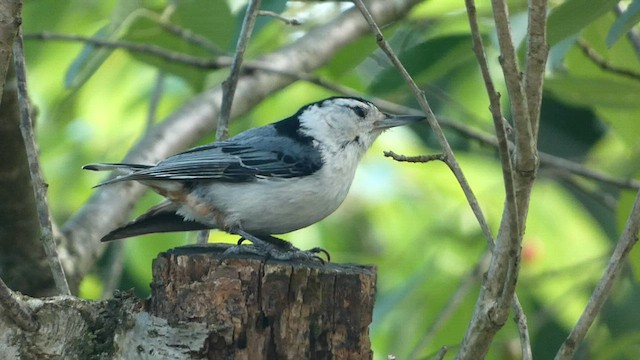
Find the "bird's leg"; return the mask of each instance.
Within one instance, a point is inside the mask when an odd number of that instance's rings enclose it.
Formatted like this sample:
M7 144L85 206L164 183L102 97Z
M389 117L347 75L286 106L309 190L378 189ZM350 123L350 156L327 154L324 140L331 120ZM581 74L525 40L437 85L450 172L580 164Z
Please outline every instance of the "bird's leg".
M305 251L299 249L286 241L270 235L263 235L259 237L252 235L241 229L234 229L229 232L242 236L237 245L224 252L230 254L243 252L266 256L280 260L318 260L324 264L326 262L317 254L324 253L327 257L327 261L330 261L330 254L325 250L318 247ZM250 240L254 246L252 247L239 245L245 240Z

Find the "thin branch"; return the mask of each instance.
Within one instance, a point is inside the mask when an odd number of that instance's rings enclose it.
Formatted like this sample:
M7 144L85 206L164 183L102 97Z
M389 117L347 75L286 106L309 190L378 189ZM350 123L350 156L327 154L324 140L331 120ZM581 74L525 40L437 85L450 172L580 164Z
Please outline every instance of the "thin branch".
M505 191L505 203L498 241L498 250L493 258L491 267L493 276L487 277L483 284L483 291L480 296L480 300L494 303L489 311L493 312L494 319L487 325L495 329L499 328L507 316L509 305L515 292L515 281L518 271L517 261L508 256L519 241L519 234L521 234L521 228L517 197L516 196L514 174L506 128L500 105L500 94L496 91L491 77L477 20L475 2L471 0L465 0L473 42L473 49L477 59L489 98L491 112L495 129ZM484 331L487 336L485 342L490 342L492 336L490 331ZM459 356L463 357L468 347L462 346ZM468 329L474 328L476 321L472 320ZM500 240L508 238L508 242ZM469 336L465 336L464 344Z
M638 234L640 230L640 192L638 192L632 209L627 221L623 232L616 246L603 275L596 287L586 307L575 326L566 340L564 341L556 355L555 360L567 360L572 359L575 353L605 302L609 295L613 285L625 264L629 253L638 240Z
M424 163L432 161L437 160L447 163L446 158L444 154L424 155L414 156L408 156L397 154L392 151L384 151L384 157L390 157L395 160L401 162L420 163Z
M46 192L47 184L44 182L39 163L37 148L35 143L32 119L26 81L26 73L22 37L22 32L20 27L14 46L14 55L18 87L19 103L21 116L20 123L20 128L22 135L28 160L34 194L35 198L41 238L58 292L64 295L71 295L71 294L64 271L57 253L56 243L53 234Z
M472 0L465 0L471 30L473 45L473 49L477 59L489 98L490 104L490 108L496 133L498 152L502 167L502 172L506 196L505 201L506 211L514 216L508 217L509 221L509 230L511 235L516 237L519 232L518 216L515 216L518 212L514 186L513 171L507 136L507 132L501 111L500 102L500 94L496 91L490 74L482 39L477 20L475 2ZM496 279L497 283L502 281Z
M434 359L436 360L440 360L444 359L445 356L448 350L448 347L446 346L442 346L436 355Z
M509 94L515 131L516 147L517 150L515 154L516 164L516 170L520 173L534 173L537 166L537 159L535 145L525 92L522 79L522 74L518 68L516 51L511 38L511 31L509 14L506 2L503 0L492 0L492 6L500 50L501 51L500 62L504 75L507 88Z
M515 133L514 166L509 157L509 144L506 137L506 131L499 109L499 99L491 80L477 23L474 1L467 1L467 10L474 43L474 50L478 59L489 96L503 171L506 195L505 206L491 263L483 284L470 322L456 359L485 358L496 332L505 324L514 297L520 266L521 242L528 211L531 189L538 165L537 148L533 128L537 128L537 119L531 119L528 107L528 99L518 66L516 53L511 36L508 8L505 0L492 0L493 13L501 56L500 61L510 99ZM537 91L542 91L541 82L544 74L532 74L532 87ZM537 13L534 18L544 26L546 19L544 14L540 20ZM539 25L533 25L528 31L539 31ZM544 67L534 66L537 71L544 71ZM538 104L540 100L536 97L532 103ZM539 35L534 42L539 43Z
M158 46L150 44L144 44L126 41L113 41L96 38L77 35L42 32L44 33L29 34L25 35L25 40L48 40L86 43L96 46L117 49L123 49L132 52L153 56L171 63L177 63L198 68L207 69L219 69L228 66L229 61L222 62L218 59L213 59L196 57L168 50Z
M526 62L525 89L527 97L527 104L532 132L532 138L536 139L538 137L539 121L546 64L548 56L549 48L546 37L547 0L529 0L529 7L528 28L527 32L528 36Z
M236 89L240 71L244 57L245 52L257 18L257 14L260 6L260 0L251 0L247 8L236 48L236 51L232 62L229 76L223 84L222 89L223 93L221 109L216 132L216 141L228 138L228 125L234 96Z
M425 114L427 121L438 140L446 158L449 166L460 185L473 212L476 217L485 236L488 246L492 248L493 236L485 217L475 195L472 190L457 161L454 154L439 125L436 118L427 101L423 91L418 87L384 38L380 29L370 12L364 4L362 0L354 0L354 3L360 11L369 25L376 38L377 43L398 70L403 78L409 86Z
M632 178L616 178L604 173L586 167L578 163L552 155L544 153L540 153L541 164L551 167L566 171L575 175L594 180L605 184L614 186L622 189L635 190L640 190L640 181Z
M23 302L12 290L8 288L4 281L0 277L0 306L4 311L22 330L30 332L38 331L39 323L35 320L25 304Z
M578 45L586 56L603 70L635 80L640 80L640 73L636 72L632 70L621 68L610 63L603 57L584 40L584 39L580 38L576 41Z
M268 16L273 17L281 21L287 25L294 26L298 26L303 24L295 18L290 19L272 11L263 10L259 10L258 13L259 16Z
M514 320L517 326L520 338L522 360L532 360L532 353L527 318L521 305L517 294L514 294L512 305L512 309L514 313Z

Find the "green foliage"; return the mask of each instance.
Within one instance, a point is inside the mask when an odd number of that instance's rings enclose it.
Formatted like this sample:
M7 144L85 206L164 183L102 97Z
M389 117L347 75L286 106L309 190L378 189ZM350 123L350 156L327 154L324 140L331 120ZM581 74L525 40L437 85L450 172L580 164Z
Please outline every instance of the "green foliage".
M335 214L318 224L285 236L301 249L320 245L330 251L335 262L373 263L378 267L378 299L371 331L374 350L379 360L392 353L405 359L419 343L486 250L486 241L457 183L446 166L436 162L424 164L398 163L382 156L383 149L409 155L437 153L439 148L426 124L386 132L366 156L347 200ZM156 118L161 121L205 88L219 85L227 71L202 70L145 53L107 49L85 44L27 40L29 85L38 113L38 137L53 215L60 225L84 203L102 177L79 171L83 163L120 160L142 135L146 126L149 100L159 73L165 74L164 87ZM574 37L579 36L613 66L640 73L638 55L623 34L637 21L638 1L633 1L624 16L617 18L610 12L616 0L570 0L551 6L549 21L549 38L553 59L545 81L540 150L569 158L613 177L639 177L640 81L600 68L577 47ZM549 358L549 347L557 347L575 323L603 269L636 195L542 165L532 197L523 249L522 268L518 294L528 316L535 358ZM157 1L109 1L97 2L40 0L25 3L24 33L49 31L127 41L200 58L216 57L212 47L231 55L244 13L230 8L233 2L196 0L171 2ZM468 25L462 2L431 0L420 4L408 18L383 30L394 49L424 91L437 116L489 133L493 128L484 86L472 53ZM343 49L315 75L361 91L364 97L377 96L416 108L411 93L369 36L361 38ZM620 313L636 314L640 253L636 247L631 254L631 267L587 340L587 358L634 358L640 331L621 321ZM504 196L501 172L495 151L450 130L447 134L495 234L499 226ZM289 116L302 105L335 94L323 88L299 81L269 97L249 113L231 124L231 134ZM129 239L124 244L125 276L120 288L134 287L141 296L148 292L151 264L157 253L190 241L193 235L165 234ZM246 56L253 59L288 44L315 24L327 20L304 6L295 11L311 15L311 23L295 28L269 17L260 18ZM475 279L458 307L417 354L421 359L448 344L454 353L466 329L479 287ZM489 1L476 2L491 72L501 96L505 118L510 118L507 94L502 81ZM489 359L509 359L506 349L518 340L517 328L510 322L497 338ZM89 299L101 296L105 268L99 268L81 285L81 294ZM510 1L514 34L523 34L525 1ZM207 49L166 29L167 24L192 32L211 44ZM284 1L265 2L271 11L287 15L293 5ZM133 217L159 201L159 196L148 195L135 208ZM214 231L209 241L235 242L235 237ZM322 4L329 17L338 8ZM615 210L606 202L592 199L615 199ZM209 141L214 134L203 134L203 141Z
M606 43L607 41L607 46L611 47L621 36L631 30L640 20L640 0L634 0L614 23L611 27L607 36Z
M550 46L556 45L560 41L577 33L604 14L610 12L614 6L619 1L615 0L567 0L553 10L549 16L548 21L548 42Z

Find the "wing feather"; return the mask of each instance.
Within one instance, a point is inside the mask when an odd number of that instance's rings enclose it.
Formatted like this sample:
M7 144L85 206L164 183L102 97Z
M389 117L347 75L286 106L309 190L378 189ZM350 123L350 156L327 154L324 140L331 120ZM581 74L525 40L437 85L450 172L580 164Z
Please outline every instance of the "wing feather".
M319 170L322 165L322 159L319 150L310 143L297 141L293 138L279 135L275 128L262 127L253 130L261 130L262 133L256 134L250 130L238 136L228 140L194 148L161 161L157 165L146 168L135 168L131 174L120 177L117 181L128 180L181 180L185 181L214 180L233 182L252 181L259 178L287 178L307 176Z

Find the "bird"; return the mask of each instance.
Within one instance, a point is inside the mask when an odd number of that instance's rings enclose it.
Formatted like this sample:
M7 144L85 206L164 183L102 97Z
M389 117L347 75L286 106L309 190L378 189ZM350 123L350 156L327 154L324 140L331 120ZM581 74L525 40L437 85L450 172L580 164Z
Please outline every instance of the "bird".
M102 237L103 242L152 233L214 229L240 236L240 240L234 251L259 253L281 260L317 258L317 252L329 253L322 249L300 250L288 242L274 236L304 228L318 222L334 212L344 200L353 181L358 163L380 134L389 128L420 122L425 116L405 115L393 115L383 112L371 102L358 97L331 97L303 106L293 115L282 120L260 127L250 129L228 139L193 148L166 158L154 164L114 163L96 163L83 166L84 170L116 172L116 176L94 186L105 186L126 181L138 181L163 196L165 200L131 222L114 230ZM254 247L240 244L243 240L250 240Z

